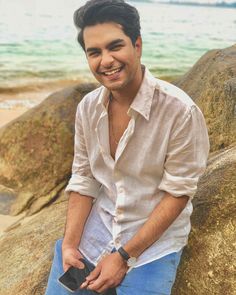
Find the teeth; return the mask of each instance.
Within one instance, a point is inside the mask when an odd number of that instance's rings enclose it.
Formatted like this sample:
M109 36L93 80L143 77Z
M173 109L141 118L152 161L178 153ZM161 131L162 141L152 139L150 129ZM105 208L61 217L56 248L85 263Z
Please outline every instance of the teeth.
M109 71L105 72L104 73L104 74L110 76L108 75L112 75L121 70L119 69L121 68L119 68L112 71L107 72Z

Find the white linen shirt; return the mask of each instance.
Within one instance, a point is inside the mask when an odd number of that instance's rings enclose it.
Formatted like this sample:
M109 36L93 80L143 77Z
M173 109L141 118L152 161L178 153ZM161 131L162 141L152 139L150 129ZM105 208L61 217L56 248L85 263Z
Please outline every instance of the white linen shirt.
M127 128L121 138L116 151L115 160L110 156L108 115L107 106L109 91L102 86L86 95L78 106L76 115L74 157L71 177L65 192L74 191L86 196L90 196L94 198L93 206L85 226L79 247L82 254L95 265L103 255L126 244L143 225L166 192L176 197L186 195L190 198L184 210L158 240L142 253L138 258L135 267L145 264L171 253L178 251L186 245L190 228L190 216L192 212L191 200L196 191L198 179L205 170L209 147L207 130L203 116L200 110L187 94L175 86L167 82L154 78L146 68L144 77L140 88L127 113L131 118Z

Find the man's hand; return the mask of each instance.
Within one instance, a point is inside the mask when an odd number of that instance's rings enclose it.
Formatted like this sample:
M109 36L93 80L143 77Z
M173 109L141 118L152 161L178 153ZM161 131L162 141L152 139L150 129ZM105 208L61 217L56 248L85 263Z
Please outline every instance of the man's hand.
M63 267L64 271L66 271L70 268L69 267L73 266L82 269L80 268L84 268L84 264L78 259L83 258L83 257L79 251L77 249L70 246L67 246L63 247L62 245L62 253Z
M100 261L96 267L90 274L86 279L86 283L85 281L81 286L81 288L85 288L101 293L105 291L109 288L114 287L120 284L120 283L124 277L128 269L127 263L126 263L117 251L106 256Z

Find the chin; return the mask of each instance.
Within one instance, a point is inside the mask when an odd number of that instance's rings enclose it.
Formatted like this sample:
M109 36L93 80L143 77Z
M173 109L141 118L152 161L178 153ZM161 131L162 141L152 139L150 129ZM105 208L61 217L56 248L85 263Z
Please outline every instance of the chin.
M105 83L102 83L102 82L100 83L108 89L114 91L123 90L121 89L125 88L126 84L127 83L121 82Z
M123 87L122 86L112 85L104 85L106 88L112 91L117 91L122 89Z

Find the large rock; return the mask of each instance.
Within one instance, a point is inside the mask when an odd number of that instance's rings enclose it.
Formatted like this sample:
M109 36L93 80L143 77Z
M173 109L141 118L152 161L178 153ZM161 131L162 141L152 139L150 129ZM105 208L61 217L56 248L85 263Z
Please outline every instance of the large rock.
M211 148L211 152L228 146L236 141L236 45L222 50L213 50L208 52L200 58L198 62L178 81L174 83L188 93L196 102L203 112L208 126Z
M213 154L210 159L207 169L199 184L199 188L193 202L194 208L192 219L192 230L190 236L188 245L184 251L177 277L177 280L172 295L217 295L221 294L236 295L236 197L236 146L233 146L220 153Z
M40 104L27 112L19 118L8 124L0 129L0 195L6 195L6 191L13 191L17 198L11 208L11 214L16 215L24 210L28 210L28 215L36 212L56 198L58 194L66 184L71 172L71 167L73 156L73 146L74 120L76 108L78 103L84 95L96 86L93 84L82 84L82 85L68 88L62 91L55 93L50 96Z
M53 255L54 243L58 238L62 238L65 221L67 203L61 192L61 197L53 204L47 208L42 209L38 214L27 218L15 225L15 227L4 235L0 240L0 259L1 263L0 282L0 295L44 295Z

